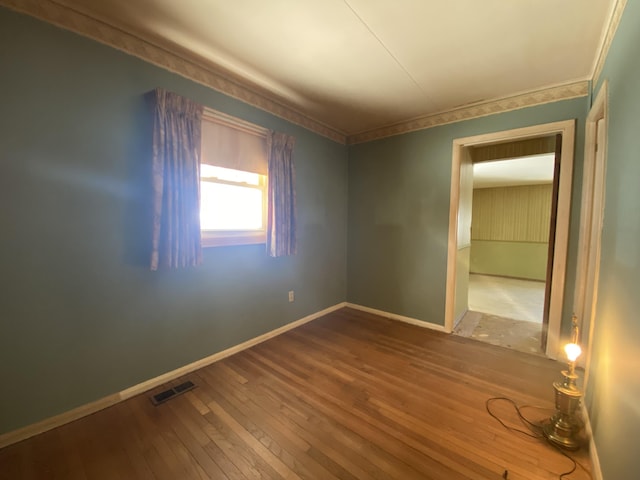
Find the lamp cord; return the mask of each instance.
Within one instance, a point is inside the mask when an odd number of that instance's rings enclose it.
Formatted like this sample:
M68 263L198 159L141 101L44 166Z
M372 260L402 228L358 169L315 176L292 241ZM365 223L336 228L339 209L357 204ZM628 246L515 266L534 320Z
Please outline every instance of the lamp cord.
M558 475L560 480L575 472L578 465L592 479L592 475L581 463L577 461L558 446L550 442L542 433L542 426L541 422L533 422L529 420L522 414L521 410L525 408L530 408L544 410L548 410L547 408L528 405L518 406L512 398L504 397L493 397L486 400L485 407L488 414L499 422L506 430L517 432L532 438L539 439L544 439L548 445L552 446L556 450L571 461L573 465L571 469ZM521 429L509 426L491 410L491 404L497 401L505 401L512 405L522 424L526 427L528 431Z

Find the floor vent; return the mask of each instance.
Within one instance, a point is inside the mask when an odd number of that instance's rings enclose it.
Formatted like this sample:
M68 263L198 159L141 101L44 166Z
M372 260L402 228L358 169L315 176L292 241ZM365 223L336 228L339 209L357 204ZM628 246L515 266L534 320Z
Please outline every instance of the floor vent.
M170 399L175 397L196 387L196 385L190 381L185 382L167 390L161 392L152 396L151 400L154 405L158 405L165 402Z

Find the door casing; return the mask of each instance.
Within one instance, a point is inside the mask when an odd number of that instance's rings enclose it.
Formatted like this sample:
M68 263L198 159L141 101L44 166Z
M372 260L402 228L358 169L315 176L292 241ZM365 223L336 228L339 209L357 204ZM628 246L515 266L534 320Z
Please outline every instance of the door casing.
M585 160L583 174L580 224L574 300L574 313L578 319L582 332L580 341L586 352L580 360L585 369L584 389L588 383L591 359L591 349L595 319L600 265L601 235L604 217L606 161L607 157L608 99L608 83L605 79L586 119Z
M549 308L548 340L545 353L549 358L556 359L559 355L562 312L564 298L571 203L571 193L575 144L575 119L456 139L453 142L450 204L448 243L446 295L445 302L445 331L451 332L454 326L458 244L458 228L460 224L472 223L466 216L471 214L470 209L460 209L460 200L466 196L461 187L461 168L466 157L465 151L468 147L487 144L508 142L558 134L562 135L562 147L558 196L556 228ZM464 187L469 188L467 181Z

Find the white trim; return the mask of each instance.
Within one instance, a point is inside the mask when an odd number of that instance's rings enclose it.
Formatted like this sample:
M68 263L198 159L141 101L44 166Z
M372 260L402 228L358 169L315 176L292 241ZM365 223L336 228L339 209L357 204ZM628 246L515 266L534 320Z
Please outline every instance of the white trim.
M348 136L346 141L349 145L368 142L379 139L448 124L494 115L500 113L512 111L555 102L588 96L590 89L588 80L582 80L572 83L535 90L465 106L441 112L399 122L395 124L381 127Z
M583 171L581 210L575 285L574 290L574 314L577 316L582 334L582 346L586 354L580 358L585 370L583 386L586 392L589 384L592 355L592 350L599 279L600 273L602 224L604 217L606 164L607 160L608 104L609 87L607 78L603 82L585 122L585 157ZM605 136L598 146L597 122L603 119ZM597 149L602 153L602 157L598 158Z
M0 436L0 449L27 439L34 436L74 421L114 405L121 401L117 393L80 406L74 409L43 420L16 430L5 433Z
M360 305L347 302L345 306L351 308L395 320L429 329L447 333L451 332L447 330L443 326L413 318L387 312Z
M592 89L594 89L598 82L608 55L608 53L616 33L626 6L627 0L616 0L607 23L607 27L603 33L598 54L596 57L593 69L592 78Z
M318 318L346 306L346 301L300 319L237 345L177 369L131 387L121 392L120 395L121 400L127 399L156 387L174 379L187 374L204 367L277 336L288 331Z
M139 394L199 369L286 332L311 321L347 306L347 302L342 302L300 319L207 357L133 386L118 393L112 394L92 402L16 430L0 435L0 449L92 414Z
M537 137L559 133L562 134L562 148L557 211L557 224L552 271L552 281L546 354L549 358L556 359L559 353L562 311L564 300L564 295L568 246L574 156L575 128L575 120L567 120L463 138L454 139L452 149L452 166L450 200L449 225L445 306L445 331L451 331L454 323L456 266L457 256L457 236L460 189L460 167L465 147L490 143L497 143Z
M222 72L193 55L178 51L160 39L148 39L134 33L128 32L80 9L61 4L53 0L0 0L0 5L29 15L92 39L175 73L286 120L342 144L356 144L442 125L553 102L587 96L589 92L589 78L562 85L550 85L537 90L516 92L511 95L419 117L353 134L331 126L304 113L295 106L268 91ZM623 7L616 7L614 21L619 21ZM611 38L618 23L613 23L605 40ZM623 4L627 0L617 0Z
M102 18L86 13L84 9L61 4L55 0L0 0L0 5L29 15L68 30L139 58L147 62L201 84L300 126L342 144L346 144L346 133L311 117L301 111L296 107L263 88L231 76L195 55L177 49L172 45L159 38L152 39L123 29Z
M586 435L589 440L589 452L591 463L591 468L592 480L603 480L602 473L596 446L593 437L593 433L588 412L584 403L584 400L580 404L581 413Z
M203 121L208 121L220 124L225 126L264 138L266 138L270 130L257 124L256 124L208 107L204 107L202 118Z

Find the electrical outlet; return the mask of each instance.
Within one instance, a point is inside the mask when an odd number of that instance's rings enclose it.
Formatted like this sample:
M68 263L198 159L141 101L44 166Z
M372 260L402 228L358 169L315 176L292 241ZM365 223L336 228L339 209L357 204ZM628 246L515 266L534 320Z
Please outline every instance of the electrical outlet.
M293 290L288 292L288 298L289 302L294 302L294 292Z

